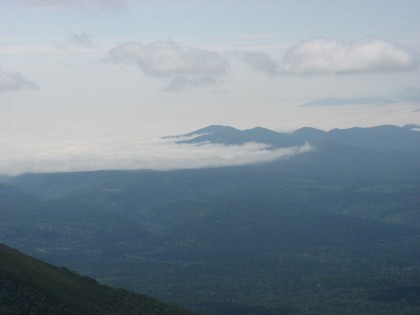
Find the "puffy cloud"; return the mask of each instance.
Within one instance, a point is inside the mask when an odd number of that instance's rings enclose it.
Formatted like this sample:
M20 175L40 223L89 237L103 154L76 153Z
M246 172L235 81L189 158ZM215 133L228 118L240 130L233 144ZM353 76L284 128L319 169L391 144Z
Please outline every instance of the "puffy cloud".
M226 74L228 67L228 63L218 54L214 52L188 47L183 47L171 40L154 42L146 45L136 42L125 43L116 47L109 52L110 59L114 61L123 61L136 63L146 74L163 77L180 76L218 75Z
M30 81L20 74L21 73L15 72L8 72L4 71L0 66L0 92L3 91L9 91L27 89L35 89L39 87L34 83Z
M121 8L126 5L126 0L21 0L26 6L31 7L57 8L74 9L112 9Z
M368 40L356 42L342 42L334 40L320 39L315 39L303 42L290 48L277 60L265 52L261 51L235 51L224 55L211 51L195 48L182 46L172 40L158 41L147 44L136 42L130 42L119 45L110 50L107 55L107 59L114 62L121 62L135 64L147 75L156 77L169 79L163 90L168 91L182 91L206 87L220 88L223 84L222 78L229 73L230 64L229 58L237 58L249 66L252 70L260 72L272 77L288 75L329 75L358 74L380 72L408 71L416 69L419 65L420 58L418 53L381 40ZM382 102L382 100L365 98L350 100L338 101L338 103L375 103ZM327 103L337 103L337 101L327 100Z
M210 87L219 89L223 82L222 77L227 74L229 67L229 63L220 55L215 52L189 47L184 47L171 40L154 42L149 44L142 44L138 42L131 42L120 45L109 51L108 55L108 59L114 62L123 62L136 64L145 74L156 77L167 78L171 80L167 86L162 89L165 91L183 91L201 87Z
M412 70L418 67L419 63L419 58L417 53L397 46L391 43L379 40L370 40L346 43L334 40L320 39L316 39L303 42L289 49L286 53L283 60L283 65L288 72L292 74L346 74L357 73L380 72L405 71Z

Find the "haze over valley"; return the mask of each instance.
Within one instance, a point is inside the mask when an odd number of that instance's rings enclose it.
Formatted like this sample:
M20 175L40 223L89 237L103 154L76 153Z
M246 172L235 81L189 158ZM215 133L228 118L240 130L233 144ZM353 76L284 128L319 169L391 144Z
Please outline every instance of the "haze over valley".
M412 315L420 313L420 1L410 0L229 1L41 0L3 0L0 9L0 313L10 315L175 314L236 315Z

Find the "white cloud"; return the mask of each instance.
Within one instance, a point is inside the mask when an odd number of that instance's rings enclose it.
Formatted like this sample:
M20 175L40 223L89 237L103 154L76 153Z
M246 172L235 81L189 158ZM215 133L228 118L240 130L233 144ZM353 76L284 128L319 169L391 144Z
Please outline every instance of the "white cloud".
M161 90L168 91L185 91L200 88L212 88L219 91L223 90L225 76L238 70L237 64L232 63L233 70L230 71L232 58L238 59L245 63L251 70L263 73L273 78L288 75L335 75L406 71L415 70L420 64L419 53L381 40L369 40L354 42L342 42L334 40L320 39L316 39L303 42L288 49L276 58L263 51L234 51L223 54L197 48L182 46L172 40L158 41L147 44L136 42L130 42L119 45L110 50L107 55L108 61L132 64L138 66L144 74L158 78L168 79L167 85Z
M303 42L289 49L286 53L283 60L283 65L288 72L292 74L345 74L358 73L381 72L404 71L412 70L417 68L419 64L419 58L417 53L397 46L391 43L379 40L368 40L364 41L347 43L334 40L320 39L316 39Z
M35 89L39 87L34 83L25 78L24 76L17 72L8 72L4 71L0 66L0 92L3 91L10 91L26 89Z
M219 75L224 75L228 69L228 63L218 54L214 52L188 47L183 47L171 40L154 42L146 45L136 42L132 42L123 44L116 47L109 52L110 60L117 61L134 62L147 74L155 76L168 77L174 76Z
M4 144L9 146L0 157L0 173L13 175L25 172L52 172L121 169L152 169L156 170L191 169L207 167L215 167L241 165L250 163L270 161L280 158L284 158L311 151L313 149L308 145L298 147L284 148L276 150L263 150L267 146L263 144L252 143L236 146L227 146L216 144L193 145L189 144L178 144L162 139L146 139L134 141L119 139L101 139L93 144L83 140L77 141L65 141L41 142L29 144L22 146L9 141Z
M100 9L115 9L124 7L126 4L126 0L21 0L26 6L30 7L53 8L76 9L86 9L91 10L91 9L95 10Z
M162 89L165 91L182 91L205 87L220 90L223 82L221 78L227 74L229 69L229 63L222 56L215 52L189 47L182 46L171 40L154 42L149 44L142 44L138 42L131 42L120 45L109 51L107 56L108 60L115 62L122 62L134 64L140 68L144 74L155 77L169 79L171 81Z

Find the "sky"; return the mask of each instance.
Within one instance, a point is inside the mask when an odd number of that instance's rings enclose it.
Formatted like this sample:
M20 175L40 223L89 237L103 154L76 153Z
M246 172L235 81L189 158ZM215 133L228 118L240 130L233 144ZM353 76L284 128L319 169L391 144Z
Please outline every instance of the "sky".
M210 145L197 147L176 145L160 138L169 135L183 134L213 124L228 125L242 129L260 126L287 133L306 125L326 130L334 128L364 127L385 124L401 125L420 122L420 1L414 0L293 0L231 0L183 0L0 0L0 174L106 169L144 168L161 169L229 165L271 159L307 151L295 148L276 152L263 152L257 143L232 148Z

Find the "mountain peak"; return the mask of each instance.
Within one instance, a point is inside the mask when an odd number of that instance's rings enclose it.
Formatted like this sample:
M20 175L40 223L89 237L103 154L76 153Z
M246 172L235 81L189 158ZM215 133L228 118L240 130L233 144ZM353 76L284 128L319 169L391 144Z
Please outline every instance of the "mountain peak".
M237 129L229 126L219 125L209 125L209 126L199 129L189 133L178 136L176 137L188 137L201 135L212 134L238 131Z
M413 124L402 127L391 125L384 125L369 127L355 127L343 129L336 128L327 132L311 127L304 127L297 130L292 133L286 133L278 132L262 127L255 127L251 129L241 130L232 127L220 125L211 125L184 135L178 137L188 137L191 139L178 141L177 143L211 143L229 145L241 145L245 143L254 142L268 145L272 148L281 148L297 146L307 143L315 145L321 141L332 142L375 151L385 151L392 150L410 152L419 152L420 134L415 131L418 126Z
M251 142L260 143L279 148L282 147L289 147L303 144L301 140L294 138L291 134L278 132L261 127L255 127L251 129L241 130L228 126L213 125L206 127L181 136L179 137L193 137L192 139L179 141L176 143L214 143L228 145L240 145Z

